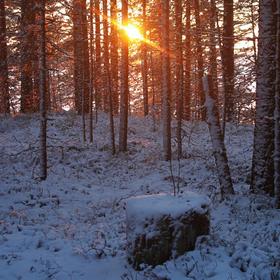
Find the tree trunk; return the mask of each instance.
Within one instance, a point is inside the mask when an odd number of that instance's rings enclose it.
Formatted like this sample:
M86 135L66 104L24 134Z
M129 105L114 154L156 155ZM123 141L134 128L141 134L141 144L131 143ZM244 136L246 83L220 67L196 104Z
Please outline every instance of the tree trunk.
M119 110L119 91L118 80L119 82L118 75L118 31L117 26L116 24L118 19L117 8L117 1L115 0L111 0L111 34L110 39L111 43L110 52L111 60L111 64L112 96L113 110L114 114L118 114Z
M274 191L273 182L273 161L272 157L273 153L273 144L274 134L273 119L275 90L275 48L276 44L275 37L276 24L275 11L275 6L276 2L273 0L260 0L260 7L259 30L258 55L257 77L256 100L256 119L254 133L254 145L252 165L252 174L251 189L255 192L262 190L272 195Z
M163 144L163 157L165 161L171 160L171 115L170 111L171 103L171 97L170 74L169 43L169 0L161 0L161 45L162 51L161 55L162 61L162 118L161 116L162 122Z
M205 97L203 91L203 87L202 80L204 72L203 52L202 47L202 37L201 39L202 32L201 28L200 11L200 0L194 0L195 15L196 29L196 36L195 34L196 40L196 50L197 60L198 74L197 72L198 79L197 77L198 83L198 96L200 108L200 116L202 121L206 121L206 111L204 105L205 101Z
M120 107L120 117L119 140L119 152L123 152L127 150L127 137L128 115L128 104L129 96L128 73L129 69L128 62L128 39L124 29L122 33L121 52L121 84ZM125 26L128 24L128 0L122 0L122 25Z
M274 122L274 129L275 133L274 140L274 186L276 201L276 207L280 209L280 3L278 0L277 3L277 22L276 41L277 39L276 46L276 54L275 58L276 62L276 71L275 94L275 101Z
M8 72L7 51L6 27L5 3L5 0L1 0L0 3L0 57L0 114L10 114L9 93Z
M225 109L225 117L226 121L230 122L234 120L234 39L233 16L233 0L224 0L224 12L223 23L224 27L223 32L223 42L222 51L223 59L224 83L225 105L224 103Z
M32 63L34 55L34 25L35 21L34 8L34 0L27 1L21 0L21 35L20 55L21 89L21 113L29 113L33 112L33 98Z
M100 28L100 2L99 0L95 0L95 73L101 69L101 50L100 35L101 37ZM96 123L98 114L97 113L100 108L101 110L101 92L100 88L101 86L101 82L100 75L95 75L95 95Z
M93 143L93 103L94 85L94 54L93 37L94 33L93 28L93 13L94 5L93 0L90 0L90 49L90 89L89 96L90 94L89 109L89 135L90 143Z
M203 84L206 102L207 114L207 121L211 138L212 139L213 151L214 156L220 185L222 198L227 195L235 193L234 192L228 162L226 149L224 144L223 139L222 133L219 121L219 111L217 105L218 101L217 94L213 89L213 81L211 75L203 77Z
M191 6L190 1L186 0L186 17L185 38L185 87L184 108L184 119L186 120L190 120L191 118L191 112L190 108L191 98L191 50L191 24L190 26L191 20Z
M149 113L148 94L148 74L147 55L147 46L145 40L142 43L142 69L143 89L143 96L144 112L144 116L147 116ZM146 40L146 0L142 0L143 14L143 26L142 28L144 40L145 38Z
M182 32L183 34L182 25L182 0L175 1L175 11L176 31L175 35L176 47L176 100L177 122L177 147L178 159L182 158L182 129L183 109L184 86L184 79L183 75L184 75L183 63L182 40Z
M46 43L45 20L45 0L40 1L40 9L39 13L40 23L40 27L39 50L39 66L40 76L39 80L40 104L40 162L40 176L41 180L45 180L47 177L47 127L46 104Z
M115 142L114 123L113 112L112 91L111 74L110 70L109 53L109 48L108 27L108 17L107 12L108 8L107 4L107 0L103 0L103 18L105 19L103 24L104 42L104 62L105 68L106 88L105 95L108 96L108 102L109 108L108 112L110 124L111 147L111 148L113 156L115 153Z

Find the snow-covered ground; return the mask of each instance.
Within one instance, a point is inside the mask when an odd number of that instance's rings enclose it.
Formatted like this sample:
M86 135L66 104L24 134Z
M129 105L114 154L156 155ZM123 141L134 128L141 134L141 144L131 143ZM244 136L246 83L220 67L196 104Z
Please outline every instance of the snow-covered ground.
M175 159L171 164L161 160L161 137L158 128L154 133L152 119L130 118L128 153L111 156L108 122L105 115L100 114L99 121L94 132L94 144L84 143L81 139L81 119L70 113L50 115L49 128L49 178L43 182L38 181L38 141L39 127L38 116L20 116L0 119L0 279L58 279L115 280L170 279L174 280L189 279L263 279L280 280L280 211L272 208L272 199L262 196L248 195L248 187L252 149L252 126L230 126L227 131L226 141L234 185L237 194L230 199L221 203L207 126L200 123L184 123L184 159L179 162ZM159 192L173 193L173 184L172 175L181 193L192 191L208 195L211 200L211 234L198 240L196 250L155 268L148 267L140 272L134 271L126 262L126 236L125 205L126 199L136 195L150 194ZM174 151L177 143L173 138Z

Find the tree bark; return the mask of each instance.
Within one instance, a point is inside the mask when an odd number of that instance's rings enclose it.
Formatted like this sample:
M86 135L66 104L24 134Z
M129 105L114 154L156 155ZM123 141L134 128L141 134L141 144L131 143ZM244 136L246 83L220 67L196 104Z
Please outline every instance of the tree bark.
M108 17L107 13L108 5L107 0L103 0L103 18L105 19L103 24L104 42L104 59L105 71L106 85L106 89L105 93L108 98L108 102L109 108L108 112L110 125L110 131L111 149L113 156L115 153L115 135L114 128L113 107L112 91L111 74L110 69L109 52L109 48L108 27Z
M203 91L203 87L202 80L204 73L204 63L203 58L202 41L202 37L201 39L202 33L201 27L200 12L200 0L194 0L195 19L196 25L196 36L195 34L196 40L196 47L197 63L198 71L197 75L198 83L198 96L200 107L200 116L202 121L206 121L206 111L204 106L205 101L205 97Z
M113 110L114 114L118 114L119 110L119 83L118 66L119 62L118 53L118 31L117 26L116 24L118 20L117 7L117 1L115 0L111 0L111 34L110 38L111 44L110 51L111 61L112 93Z
M34 0L27 1L21 0L21 35L20 55L21 89L21 113L33 113L33 95L32 66L32 62L34 55L34 26L35 22L34 5Z
M123 29L122 33L121 50L121 83L120 106L120 117L119 140L119 151L124 153L127 149L127 137L128 115L128 104L129 96L128 73L129 69L128 60L128 39ZM128 0L122 0L122 25L125 26L128 24Z
M39 81L40 103L40 179L44 181L47 177L47 127L46 104L46 43L45 20L45 0L40 1L40 9L39 13L40 23L40 27L39 50L39 70L40 76Z
M224 12L223 23L224 27L223 32L223 42L222 51L223 59L224 83L225 105L224 103L225 109L225 115L226 121L230 122L234 120L234 39L233 16L233 0L224 0Z
M254 133L254 142L252 166L252 174L251 189L255 192L264 191L272 195L274 191L273 180L273 158L272 158L274 147L273 141L274 137L273 116L274 109L275 87L275 50L276 43L275 39L276 25L275 8L276 2L273 0L260 0L260 7L259 30L258 55L257 77L256 100L256 119Z
M175 35L176 47L176 100L177 122L177 128L176 132L177 144L177 154L179 160L182 156L182 130L183 108L184 86L184 78L183 59L182 36L183 31L182 28L182 0L177 0L175 3L175 19L176 31Z
M280 209L280 3L278 0L277 3L277 11L276 15L277 15L276 46L276 54L275 58L276 62L276 70L275 93L275 100L274 121L274 129L275 133L274 138L274 189L276 201L276 207Z
M5 6L5 2L6 1L2 0L0 2L0 55L0 114L8 114L10 113L9 92L8 71L7 43L6 32L6 21Z
M213 148L213 152L215 159L219 182L221 187L221 194L223 199L227 195L235 193L234 192L228 162L226 149L224 144L223 139L222 133L219 121L219 111L217 105L218 99L217 94L213 89L213 82L212 78L210 75L203 77L203 84L206 102L207 114L207 121L212 142Z
M185 37L185 85L184 106L184 119L186 120L190 120L191 118L191 110L190 106L191 102L191 23L191 6L190 1L186 0L186 16Z
M171 160L171 115L170 111L171 103L171 97L170 74L170 65L169 50L170 52L169 45L169 0L161 0L161 47L162 51L161 55L162 61L162 118L161 116L162 122L163 144L163 157L165 161Z

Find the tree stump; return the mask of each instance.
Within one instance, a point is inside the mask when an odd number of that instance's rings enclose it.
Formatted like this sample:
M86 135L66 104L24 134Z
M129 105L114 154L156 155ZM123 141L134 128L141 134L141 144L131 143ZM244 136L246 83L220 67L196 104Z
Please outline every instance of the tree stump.
M128 199L126 211L127 223L127 248L128 260L135 270L141 270L141 264L154 266L159 265L170 259L181 255L195 248L195 243L198 236L209 234L209 199L205 196L199 195L194 193L188 192L186 197L180 198L168 195L162 194L135 197Z

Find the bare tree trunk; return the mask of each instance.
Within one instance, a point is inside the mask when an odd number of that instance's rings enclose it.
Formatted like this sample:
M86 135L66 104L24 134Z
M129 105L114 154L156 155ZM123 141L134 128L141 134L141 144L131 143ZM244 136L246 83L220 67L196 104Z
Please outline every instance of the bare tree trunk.
M120 107L120 117L119 140L119 152L123 152L127 150L127 137L128 115L128 104L129 96L128 73L129 69L128 60L128 38L123 30L122 36L121 49L121 84ZM125 26L128 24L128 0L122 0L122 25Z
M162 118L163 148L163 157L165 161L171 160L171 115L170 111L171 103L171 97L170 74L170 69L169 46L169 0L161 0L161 45L162 51L161 55L162 59Z
M215 159L219 182L221 187L221 194L223 199L227 195L235 193L234 192L228 162L226 149L224 144L221 130L219 120L219 111L217 105L217 101L218 101L216 93L213 89L213 83L212 78L210 75L203 77L203 84L206 102L207 114L207 121L212 142L213 146L213 152Z
M230 122L234 120L234 39L233 16L233 0L224 0L224 18L223 22L224 26L223 33L223 44L222 48L223 62L224 79L225 107L225 115L226 121Z
M89 116L89 135L90 143L93 143L93 101L94 81L94 58L93 33L93 13L94 5L93 0L90 0L90 48L89 46L90 52L90 89Z
M195 15L196 29L196 45L198 73L198 96L201 109L200 110L201 120L205 121L206 119L206 111L204 105L205 101L205 97L203 91L203 87L202 80L204 73L204 66L203 55L201 35L202 35L201 25L200 14L200 0L194 0Z
M275 133L274 138L274 189L276 201L276 207L280 209L280 3L278 0L277 2L277 19L276 42L276 71L275 94L275 100L274 123L274 129Z
M44 181L47 177L47 127L46 104L46 43L45 20L45 0L40 1L40 10L39 14L40 22L40 29L39 52L39 59L40 81L40 85L39 89L40 93L40 151L40 179Z
M110 69L109 52L109 48L108 27L108 17L107 12L108 8L107 3L108 5L107 0L103 0L103 18L105 18L105 20L103 24L104 40L104 61L105 67L106 85L106 89L105 93L108 97L109 109L108 115L109 113L110 128L111 144L112 154L114 155L116 151L115 148L115 140L114 123L113 112L112 91L111 74Z
M148 74L147 55L147 46L145 41L142 44L142 69L143 89L143 96L144 112L144 116L147 116L149 113L148 94ZM146 37L146 0L142 0L143 14L143 26L142 28L143 32L143 36L145 40Z
M254 133L254 144L252 166L252 176L251 189L255 192L264 191L272 195L274 194L273 178L274 170L273 166L274 134L273 114L275 103L275 74L276 26L276 18L275 14L276 6L276 1L272 0L260 0L260 7L259 29L258 52L257 78L256 99L256 117Z
M117 26L116 24L118 19L117 8L117 1L115 0L111 0L111 34L110 38L111 44L110 51L111 61L112 93L113 113L118 115L119 109L119 88L118 81L119 83L118 66L118 31Z
M184 86L183 54L182 45L182 32L183 34L182 25L182 0L177 0L175 3L175 10L176 32L175 36L176 46L176 100L177 122L177 147L178 159L182 158L182 130L183 108Z
M100 2L99 0L95 0L95 73L101 69L101 50L100 35L101 37L100 28ZM95 75L95 99L96 119L96 123L98 119L98 110L101 109L101 99L100 88L101 84L100 75Z
M20 57L21 87L21 113L29 113L33 112L33 92L32 69L32 62L34 55L34 48L33 44L34 34L34 30L33 25L35 21L34 12L34 0L27 1L21 0L21 32Z
M6 27L5 3L5 0L0 0L0 54L0 114L10 114L9 91L8 72L7 51Z
M191 118L191 112L190 108L191 98L191 50L191 24L190 26L191 20L191 5L189 0L187 0L186 3L186 14L185 41L185 87L184 108L184 119L186 120L190 120Z

